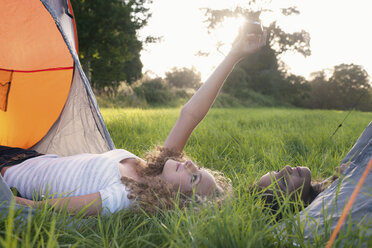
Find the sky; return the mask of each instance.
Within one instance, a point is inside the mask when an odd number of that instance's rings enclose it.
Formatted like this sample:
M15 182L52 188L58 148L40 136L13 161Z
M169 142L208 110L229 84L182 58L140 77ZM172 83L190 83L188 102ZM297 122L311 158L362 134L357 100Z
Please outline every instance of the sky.
M287 65L292 73L309 78L310 73L335 66L342 63L351 63L362 65L372 78L372 34L371 30L372 20L372 0L299 0L295 1L289 0L274 0L268 6L275 11L261 16L264 26L274 19L278 20L278 24L287 32L293 32L303 30L309 32L311 38L310 45L312 55L305 58L301 54L290 53L284 54L282 59ZM155 0L150 6L152 16L149 20L148 25L139 32L140 37L152 36L161 37L161 41L153 44L146 44L141 54L141 59L144 66L143 72L150 71L155 75L163 77L165 72L169 71L174 67L192 67L201 72L204 81L223 59L236 35L242 22L241 20L230 20L225 23L217 30L209 34L206 27L205 17L203 8L219 9L240 6L244 7L247 0ZM281 7L297 6L301 14L284 18L277 13ZM219 53L216 49L217 42L222 42L226 45L221 48ZM209 56L196 56L199 51L209 53Z

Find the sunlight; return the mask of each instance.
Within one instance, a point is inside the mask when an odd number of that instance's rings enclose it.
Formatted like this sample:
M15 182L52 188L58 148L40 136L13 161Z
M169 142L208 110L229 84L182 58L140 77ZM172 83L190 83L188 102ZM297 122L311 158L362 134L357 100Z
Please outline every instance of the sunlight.
M244 25L245 20L242 16L237 18L226 18L224 22L220 24L218 28L213 32L213 35L217 41L221 41L223 42L219 44L217 44L221 46L217 49L221 52L226 55L231 47L231 46L239 32L240 28Z
M222 24L220 29L218 33L218 38L225 40L225 41L230 43L233 42L234 39L238 33L239 29L244 25L245 20L243 17L239 17L237 18L229 18L225 20Z
M289 52L281 57L287 64L291 72L307 77L310 73L342 63L354 63L363 65L372 75L372 64L370 59L372 38L368 31L372 18L369 14L371 2L367 1L355 0L352 5L347 0L311 1L303 1L285 0L281 1L269 1L268 7L271 11L263 12L260 17L264 27L276 20L278 25L286 32L293 32L304 30L310 33L312 55L306 58L301 55ZM155 44L147 44L141 54L141 60L144 65L144 71L150 70L161 76L172 67L189 67L194 66L201 72L204 81L228 51L238 32L240 26L244 23L244 19L228 18L209 34L207 33L203 8L213 7L215 9L233 9L237 6L245 6L246 1L240 0L210 0L198 1L194 0L188 1L163 0L154 2L151 6L153 15L149 21L149 25L140 31L142 36L151 35L162 37L162 42ZM281 8L287 7L296 5L301 14L287 17L282 17ZM199 50L210 56L197 56ZM220 45L219 52L216 52L216 44ZM337 10L333 7L337 5Z

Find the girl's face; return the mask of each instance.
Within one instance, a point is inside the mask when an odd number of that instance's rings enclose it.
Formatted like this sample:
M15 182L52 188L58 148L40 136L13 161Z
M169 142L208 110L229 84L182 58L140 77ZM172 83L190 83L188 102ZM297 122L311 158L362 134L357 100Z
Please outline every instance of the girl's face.
M287 164L284 168L276 172L270 172L262 176L259 181L258 185L263 188L267 188L273 183L277 182L277 185L284 193L289 194L297 192L301 194L301 200L307 201L309 194L311 183L311 172L309 168L305 167L297 167L293 168Z
M217 189L216 183L213 176L205 170L201 169L196 166L191 161L187 161L183 163L170 159L166 161L160 176L163 180L173 185L176 190L180 189L181 192L187 192L191 191L195 188L196 192L200 195L209 195L213 193Z

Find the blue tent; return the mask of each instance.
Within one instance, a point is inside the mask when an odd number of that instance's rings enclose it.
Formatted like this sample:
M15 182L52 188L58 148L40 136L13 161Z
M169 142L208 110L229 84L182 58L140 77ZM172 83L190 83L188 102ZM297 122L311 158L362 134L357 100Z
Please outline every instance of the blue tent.
M335 181L312 202L305 210L300 213L300 223L305 223L304 232L305 239L311 240L316 236L323 233L328 230L329 232L334 230L342 214L343 210L351 196L357 184L360 180L372 156L372 121L364 131L355 144L345 157L340 164L351 163L342 176ZM369 227L363 237L368 239L372 234L372 172L370 171L349 213L348 217L343 225L343 230L351 225L353 229L358 225Z

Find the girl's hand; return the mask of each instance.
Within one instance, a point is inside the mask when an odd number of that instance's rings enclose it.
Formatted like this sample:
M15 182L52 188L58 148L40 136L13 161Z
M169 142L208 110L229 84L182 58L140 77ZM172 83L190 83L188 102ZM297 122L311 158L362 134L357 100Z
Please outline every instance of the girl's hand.
M183 107L180 115L175 125L169 134L164 144L164 147L179 150L177 151L182 151L195 127L201 122L208 112L227 78L237 62L245 56L255 52L266 44L266 30L261 34L248 34L241 29L237 38L236 39L230 52L218 66L211 75L192 97Z
M336 168L336 174L341 175L339 174L343 174L346 169L348 168L349 164L348 162L347 164L343 164Z
M262 34L254 34L248 33L248 34L245 32L246 28L241 28L238 35L233 44L230 53L230 55L237 57L239 59L241 59L248 55L253 53L257 51L262 47L266 45L266 42L267 32L265 29Z
M30 207L35 207L34 201L23 198L16 196L15 197L16 203L18 203L18 204Z

